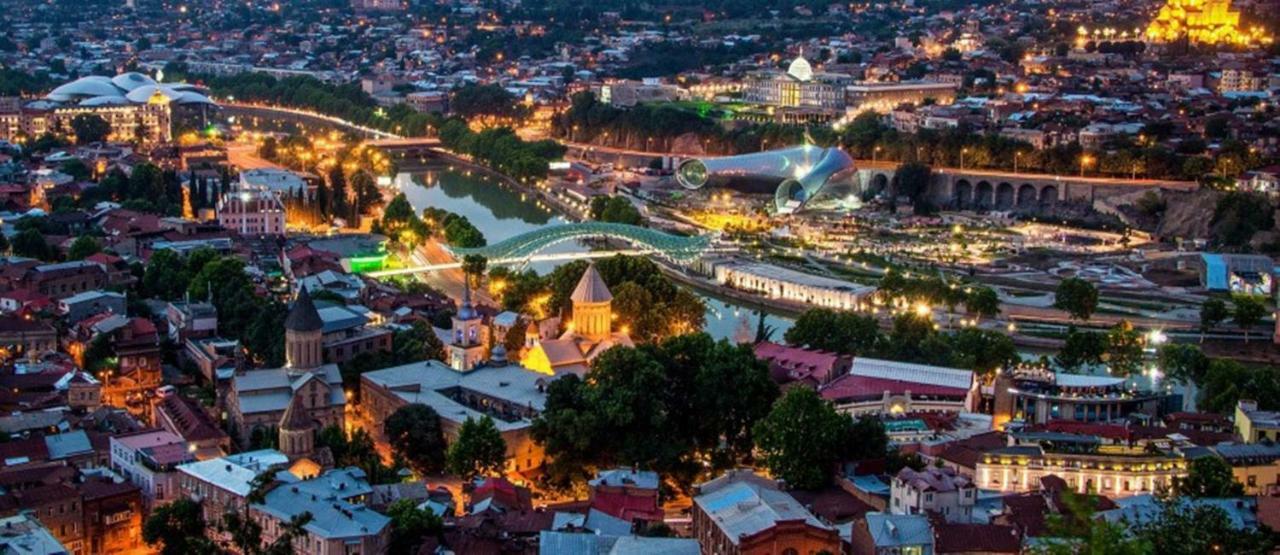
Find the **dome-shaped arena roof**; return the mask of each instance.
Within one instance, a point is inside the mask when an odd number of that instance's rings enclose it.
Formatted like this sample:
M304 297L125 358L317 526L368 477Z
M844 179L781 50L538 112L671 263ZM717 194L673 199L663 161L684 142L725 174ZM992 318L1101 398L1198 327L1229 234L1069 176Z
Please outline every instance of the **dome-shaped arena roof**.
M87 76L57 87L44 97L49 101L66 104L78 104L84 106L102 106L148 103L157 92L170 102L177 104L215 104L198 87L185 83L158 83L144 74L136 72L127 72L114 77L98 76Z
M66 101L77 98L88 98L100 96L123 96L121 89L113 84L109 78L98 76L89 76L61 85L49 93L48 97L52 100Z
M136 72L127 72L111 78L111 82L116 86L127 91L131 91L137 88L148 85L155 85L156 81L146 75Z
M79 105L87 107L127 105L131 103L127 98L119 96L99 96L86 99L80 102Z

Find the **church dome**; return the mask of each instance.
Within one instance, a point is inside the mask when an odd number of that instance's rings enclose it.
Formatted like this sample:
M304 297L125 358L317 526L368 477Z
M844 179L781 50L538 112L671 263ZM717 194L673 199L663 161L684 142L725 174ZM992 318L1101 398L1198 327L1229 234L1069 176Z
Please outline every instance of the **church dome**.
M801 55L791 62L786 73L799 81L810 81L813 76L813 71L809 62Z

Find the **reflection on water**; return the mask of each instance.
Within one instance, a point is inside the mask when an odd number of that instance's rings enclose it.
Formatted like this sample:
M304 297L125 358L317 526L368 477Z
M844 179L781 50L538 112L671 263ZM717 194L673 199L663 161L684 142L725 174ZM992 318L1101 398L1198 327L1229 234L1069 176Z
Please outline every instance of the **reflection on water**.
M395 181L419 215L425 207L441 208L465 217L483 233L490 244L550 225L560 225L569 222L527 194L510 188L494 180L443 168L415 174L400 174ZM758 317L756 310L698 293L707 303L706 331L716 338L734 339L745 331L754 338ZM774 328L773 339L779 340L792 323L790 319L766 314L766 325ZM550 246L543 253L563 253L584 252L587 248L579 242L573 241ZM553 270L558 262L539 262L529 266L543 275Z

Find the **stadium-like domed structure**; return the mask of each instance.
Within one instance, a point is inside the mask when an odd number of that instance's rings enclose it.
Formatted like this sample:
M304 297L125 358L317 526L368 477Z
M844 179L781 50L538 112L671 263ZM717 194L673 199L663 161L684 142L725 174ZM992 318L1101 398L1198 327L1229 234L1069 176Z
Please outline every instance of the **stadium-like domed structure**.
M150 77L136 72L127 72L114 77L98 76L87 76L59 86L46 95L47 100L67 105L92 106L106 106L136 104L145 104L152 101L158 95L165 101L181 105L214 104L196 86L184 83L159 83Z

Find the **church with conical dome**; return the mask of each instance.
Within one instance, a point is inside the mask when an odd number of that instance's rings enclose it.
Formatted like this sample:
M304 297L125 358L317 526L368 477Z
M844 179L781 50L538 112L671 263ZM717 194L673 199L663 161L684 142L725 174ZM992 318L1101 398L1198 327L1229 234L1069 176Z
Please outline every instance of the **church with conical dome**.
M314 434L328 426L343 427L346 394L342 387L341 375L336 364L324 363L322 345L324 325L308 290L304 287L298 293L285 320L285 366L281 368L247 370L237 373L231 381L227 399L227 411L237 440L242 447L265 443L276 442L289 455L308 456L314 445Z
M593 263L587 267L571 295L572 316L563 334L558 338L538 341L530 350L523 362L525 367L537 372L550 375L569 373L585 374L591 362L601 353L615 346L633 346L633 342L627 334L613 330L612 295L596 268Z

